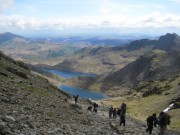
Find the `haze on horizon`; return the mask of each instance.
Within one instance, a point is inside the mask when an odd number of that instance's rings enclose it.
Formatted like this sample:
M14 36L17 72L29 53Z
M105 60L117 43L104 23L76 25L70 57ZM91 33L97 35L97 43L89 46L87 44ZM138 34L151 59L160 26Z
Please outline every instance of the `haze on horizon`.
M6 32L10 32L23 35L52 35L75 34L83 33L110 34L112 33L117 34L129 34L133 33L157 35L157 34L174 33L180 34L180 0L153 0L149 1L139 0L134 1L134 0L72 0L5 0L0 0L0 33Z

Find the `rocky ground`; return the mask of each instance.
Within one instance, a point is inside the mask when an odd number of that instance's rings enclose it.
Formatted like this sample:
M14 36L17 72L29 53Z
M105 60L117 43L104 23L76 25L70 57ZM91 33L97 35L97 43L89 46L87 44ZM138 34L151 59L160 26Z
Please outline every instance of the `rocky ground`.
M104 106L100 106L98 113L94 113L86 110L88 103L88 101L82 99L78 104L74 104L73 99L68 99L68 102L65 102L62 96L55 100L51 98L45 98L43 97L39 100L36 96L31 94L27 92L28 96L21 93L16 94L11 92L1 93L1 101L0 124L0 134L3 135L122 135L146 135L145 130L146 128L145 123L136 120L132 118L127 115L127 120L126 118L127 123L125 127L119 125L119 118L113 119L109 119L107 113L108 108ZM153 131L153 135L157 135L158 131L158 127ZM179 134L171 131L169 135L177 135ZM12 94L15 95L12 98Z

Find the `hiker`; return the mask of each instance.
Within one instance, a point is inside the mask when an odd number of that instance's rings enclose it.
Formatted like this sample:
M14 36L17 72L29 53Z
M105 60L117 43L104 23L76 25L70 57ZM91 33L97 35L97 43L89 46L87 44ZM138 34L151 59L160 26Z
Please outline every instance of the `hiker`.
M151 116L150 116L146 119L148 128L146 129L146 133L152 134L152 133L154 122L156 122L156 118L157 120L156 115L155 113Z
M156 116L155 114L154 121L154 127L156 128L157 125L159 125L159 121L157 117Z
M167 129L167 125L171 124L170 123L170 117L167 113L163 112L162 111L159 115L159 121L160 131L159 135L164 135Z
M94 108L93 107L93 112L97 113L98 104L94 102L93 106Z
M113 110L113 118L116 118L117 111L115 107Z
M120 127L123 123L123 126L125 126L125 118L126 108L126 104L124 103L123 102L121 106L118 111L118 112L120 119Z
M113 107L111 106L109 110L109 117L110 119L113 113Z
M79 96L79 95L74 96L76 95L73 96L75 100L75 102L76 104Z
M63 100L66 102L68 102L68 99L66 98Z
M87 110L92 112L92 106L89 106L87 109Z

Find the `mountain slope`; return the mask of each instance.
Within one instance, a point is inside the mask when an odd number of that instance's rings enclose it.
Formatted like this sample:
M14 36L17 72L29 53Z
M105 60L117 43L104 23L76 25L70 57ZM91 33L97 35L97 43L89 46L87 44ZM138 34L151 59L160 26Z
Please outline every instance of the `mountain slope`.
M158 81L142 82L138 84L134 87L132 88L132 92L126 95L117 97L117 96L109 100L105 100L103 104L118 106L120 102L121 103L123 102L127 104L129 108L127 112L132 116L138 119L145 121L147 117L155 113L158 115L159 113L167 108L173 103L174 103L174 107L170 107L172 108L168 111L168 113L171 117L171 122L168 128L175 129L179 131L180 131L180 90L179 92L180 86L180 74L179 76L168 78L165 80Z
M138 40L134 41L127 45L115 47L87 47L83 48L75 53L75 54L66 58L65 60L58 64L54 66L54 68L62 70L76 71L85 72L91 72L100 74L109 73L113 72L123 67L136 59L140 56L149 51L153 48L156 42L156 40L152 40L144 39L142 40Z
M104 79L105 83L107 82L111 82L112 84L113 85L118 84L120 85L125 84L129 85L130 84L136 84L141 82L141 81L160 80L161 80L177 75L177 73L180 73L180 63L179 58L180 60L180 54L178 51L168 52L158 50L154 50L154 51L142 56L135 61L129 64L125 67L118 71L108 76Z
M107 133L112 134L116 131L108 125L106 126L102 125L97 122L97 119L102 122L108 122L100 118L93 117L84 111L80 110L81 107L65 101L66 97L69 101L69 95L66 94L60 91L54 86L50 84L47 80L31 73L26 66L22 63L14 60L0 52L0 115L0 134L3 135L14 134L12 135L27 134L50 134L54 135L59 134L93 134L91 133L97 134L101 129L103 134ZM100 129L94 130L92 125L99 126Z
M111 80L115 80L110 82L112 82L122 84L134 84L138 83L142 81L155 80L162 80L176 75L180 73L180 37L175 34L168 34L160 37L155 46L154 49L162 49L160 50L156 50L149 52L149 53L142 56L135 61L127 65L127 66L120 70L106 77L105 82Z

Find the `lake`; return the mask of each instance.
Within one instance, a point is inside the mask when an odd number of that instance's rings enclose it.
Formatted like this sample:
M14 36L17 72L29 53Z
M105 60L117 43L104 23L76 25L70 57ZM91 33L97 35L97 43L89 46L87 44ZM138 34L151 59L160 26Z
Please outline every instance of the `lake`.
M95 77L98 76L96 74L88 73L74 72L70 72L58 70L45 70L47 71L60 76L66 78L71 78L80 76L84 76Z
M62 84L64 85L60 85L59 88L60 89L66 92L67 92L72 95L79 95L80 97L93 99L94 100L98 100L106 98L107 98L109 97L104 94L99 92L91 91L93 90L84 89L76 87L66 85ZM47 71L62 77L67 78L71 78L81 76L86 76L95 77L98 75L89 73L73 72L68 72L57 70L45 70Z
M72 95L79 95L80 97L93 99L94 100L98 100L106 98L107 98L109 97L104 94L99 92L97 92L91 91L87 89L84 89L76 87L64 85L60 85L59 88L60 89L71 94Z

